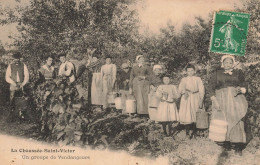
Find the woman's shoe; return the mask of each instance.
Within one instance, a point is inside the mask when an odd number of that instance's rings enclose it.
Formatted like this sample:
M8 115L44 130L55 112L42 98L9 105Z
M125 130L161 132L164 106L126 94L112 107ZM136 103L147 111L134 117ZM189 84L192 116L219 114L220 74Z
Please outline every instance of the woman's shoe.
M235 154L239 156L242 156L242 151L244 147L244 144L240 143L236 144L235 145Z
M188 138L189 134L189 130L186 129L185 132L186 130L186 135Z
M224 152L225 151L231 151L231 147L232 149L231 144L229 141L225 141L223 145Z
M224 151L231 151L231 148L227 147L224 147Z

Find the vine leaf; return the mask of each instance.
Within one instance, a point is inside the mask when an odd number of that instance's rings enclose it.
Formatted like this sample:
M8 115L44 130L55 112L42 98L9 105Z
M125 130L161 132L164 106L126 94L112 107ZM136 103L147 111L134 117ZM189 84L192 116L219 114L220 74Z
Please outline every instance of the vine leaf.
M57 140L61 140L60 139L64 134L65 136L65 132L61 131L63 132L58 133L57 138Z

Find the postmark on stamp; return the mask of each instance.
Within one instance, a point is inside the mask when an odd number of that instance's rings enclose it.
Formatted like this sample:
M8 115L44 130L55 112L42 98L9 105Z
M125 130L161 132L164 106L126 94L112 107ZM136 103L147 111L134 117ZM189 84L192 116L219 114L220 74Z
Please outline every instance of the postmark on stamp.
M244 56L246 47L248 30L250 19L250 15L246 13L242 13L227 11L220 11L215 13L214 18L212 29L210 47L209 51L212 52L224 54L231 54L240 56Z

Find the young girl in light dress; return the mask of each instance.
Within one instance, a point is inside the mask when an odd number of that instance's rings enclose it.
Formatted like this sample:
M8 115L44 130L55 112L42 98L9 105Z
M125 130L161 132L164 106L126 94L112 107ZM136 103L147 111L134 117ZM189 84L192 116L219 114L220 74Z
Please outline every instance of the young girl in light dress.
M196 112L200 109L198 108L202 108L203 100L205 91L204 90L204 86L202 81L200 77L196 76L195 75L195 68L192 64L188 64L186 68L187 76L183 78L182 79L179 85L179 92L180 92L182 96L181 97L179 113L180 119L180 124L185 124L186 134L190 138L191 138L195 135L196 131L196 125L195 127L196 119Z
M111 56L107 56L106 59L106 64L104 64L101 68L101 81L102 97L103 109L109 108L108 107L109 103L108 102L108 95L111 91L112 92L116 79L116 74L117 72L116 65L111 63L112 58Z
M164 74L162 77L163 81L163 85L159 85L156 92L157 97L160 98L160 102L158 106L157 114L155 120L156 121L161 123L163 128L164 134L167 136L171 136L172 124L174 121L179 121L179 116L176 104L175 105L176 100L180 97L179 93L175 85L171 85L170 82L170 77L168 74ZM168 124L168 133L167 135L166 127Z

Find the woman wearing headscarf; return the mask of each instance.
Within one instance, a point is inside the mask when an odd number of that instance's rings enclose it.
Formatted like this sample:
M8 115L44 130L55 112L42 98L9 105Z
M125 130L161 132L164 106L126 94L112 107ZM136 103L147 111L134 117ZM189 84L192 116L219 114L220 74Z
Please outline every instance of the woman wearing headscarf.
M153 120L155 119L155 113L157 112L157 108L160 101L160 100L156 95L156 91L158 86L162 84L161 76L162 70L162 66L160 65L154 65L153 68L153 73L150 77L150 90L148 98L148 110L150 119Z
M133 67L130 76L130 94L133 93L137 102L137 114L143 115L147 115L148 113L148 102L149 84L149 80L150 76L152 73L151 68L146 65L145 64L145 60L143 56L144 55L140 55L136 57L137 64L134 66Z
M228 124L227 134L226 135L226 139L224 143L224 150L230 150L232 145L234 145L236 153L242 155L243 146L246 142L246 136L244 128L244 122L242 121L247 111L248 103L244 95L246 91L246 83L242 71L233 69L235 62L235 58L230 55L226 55L221 58L222 68L214 73L210 80L210 94L212 102L213 116L214 119L214 113L218 112L222 112L223 120L226 120Z

